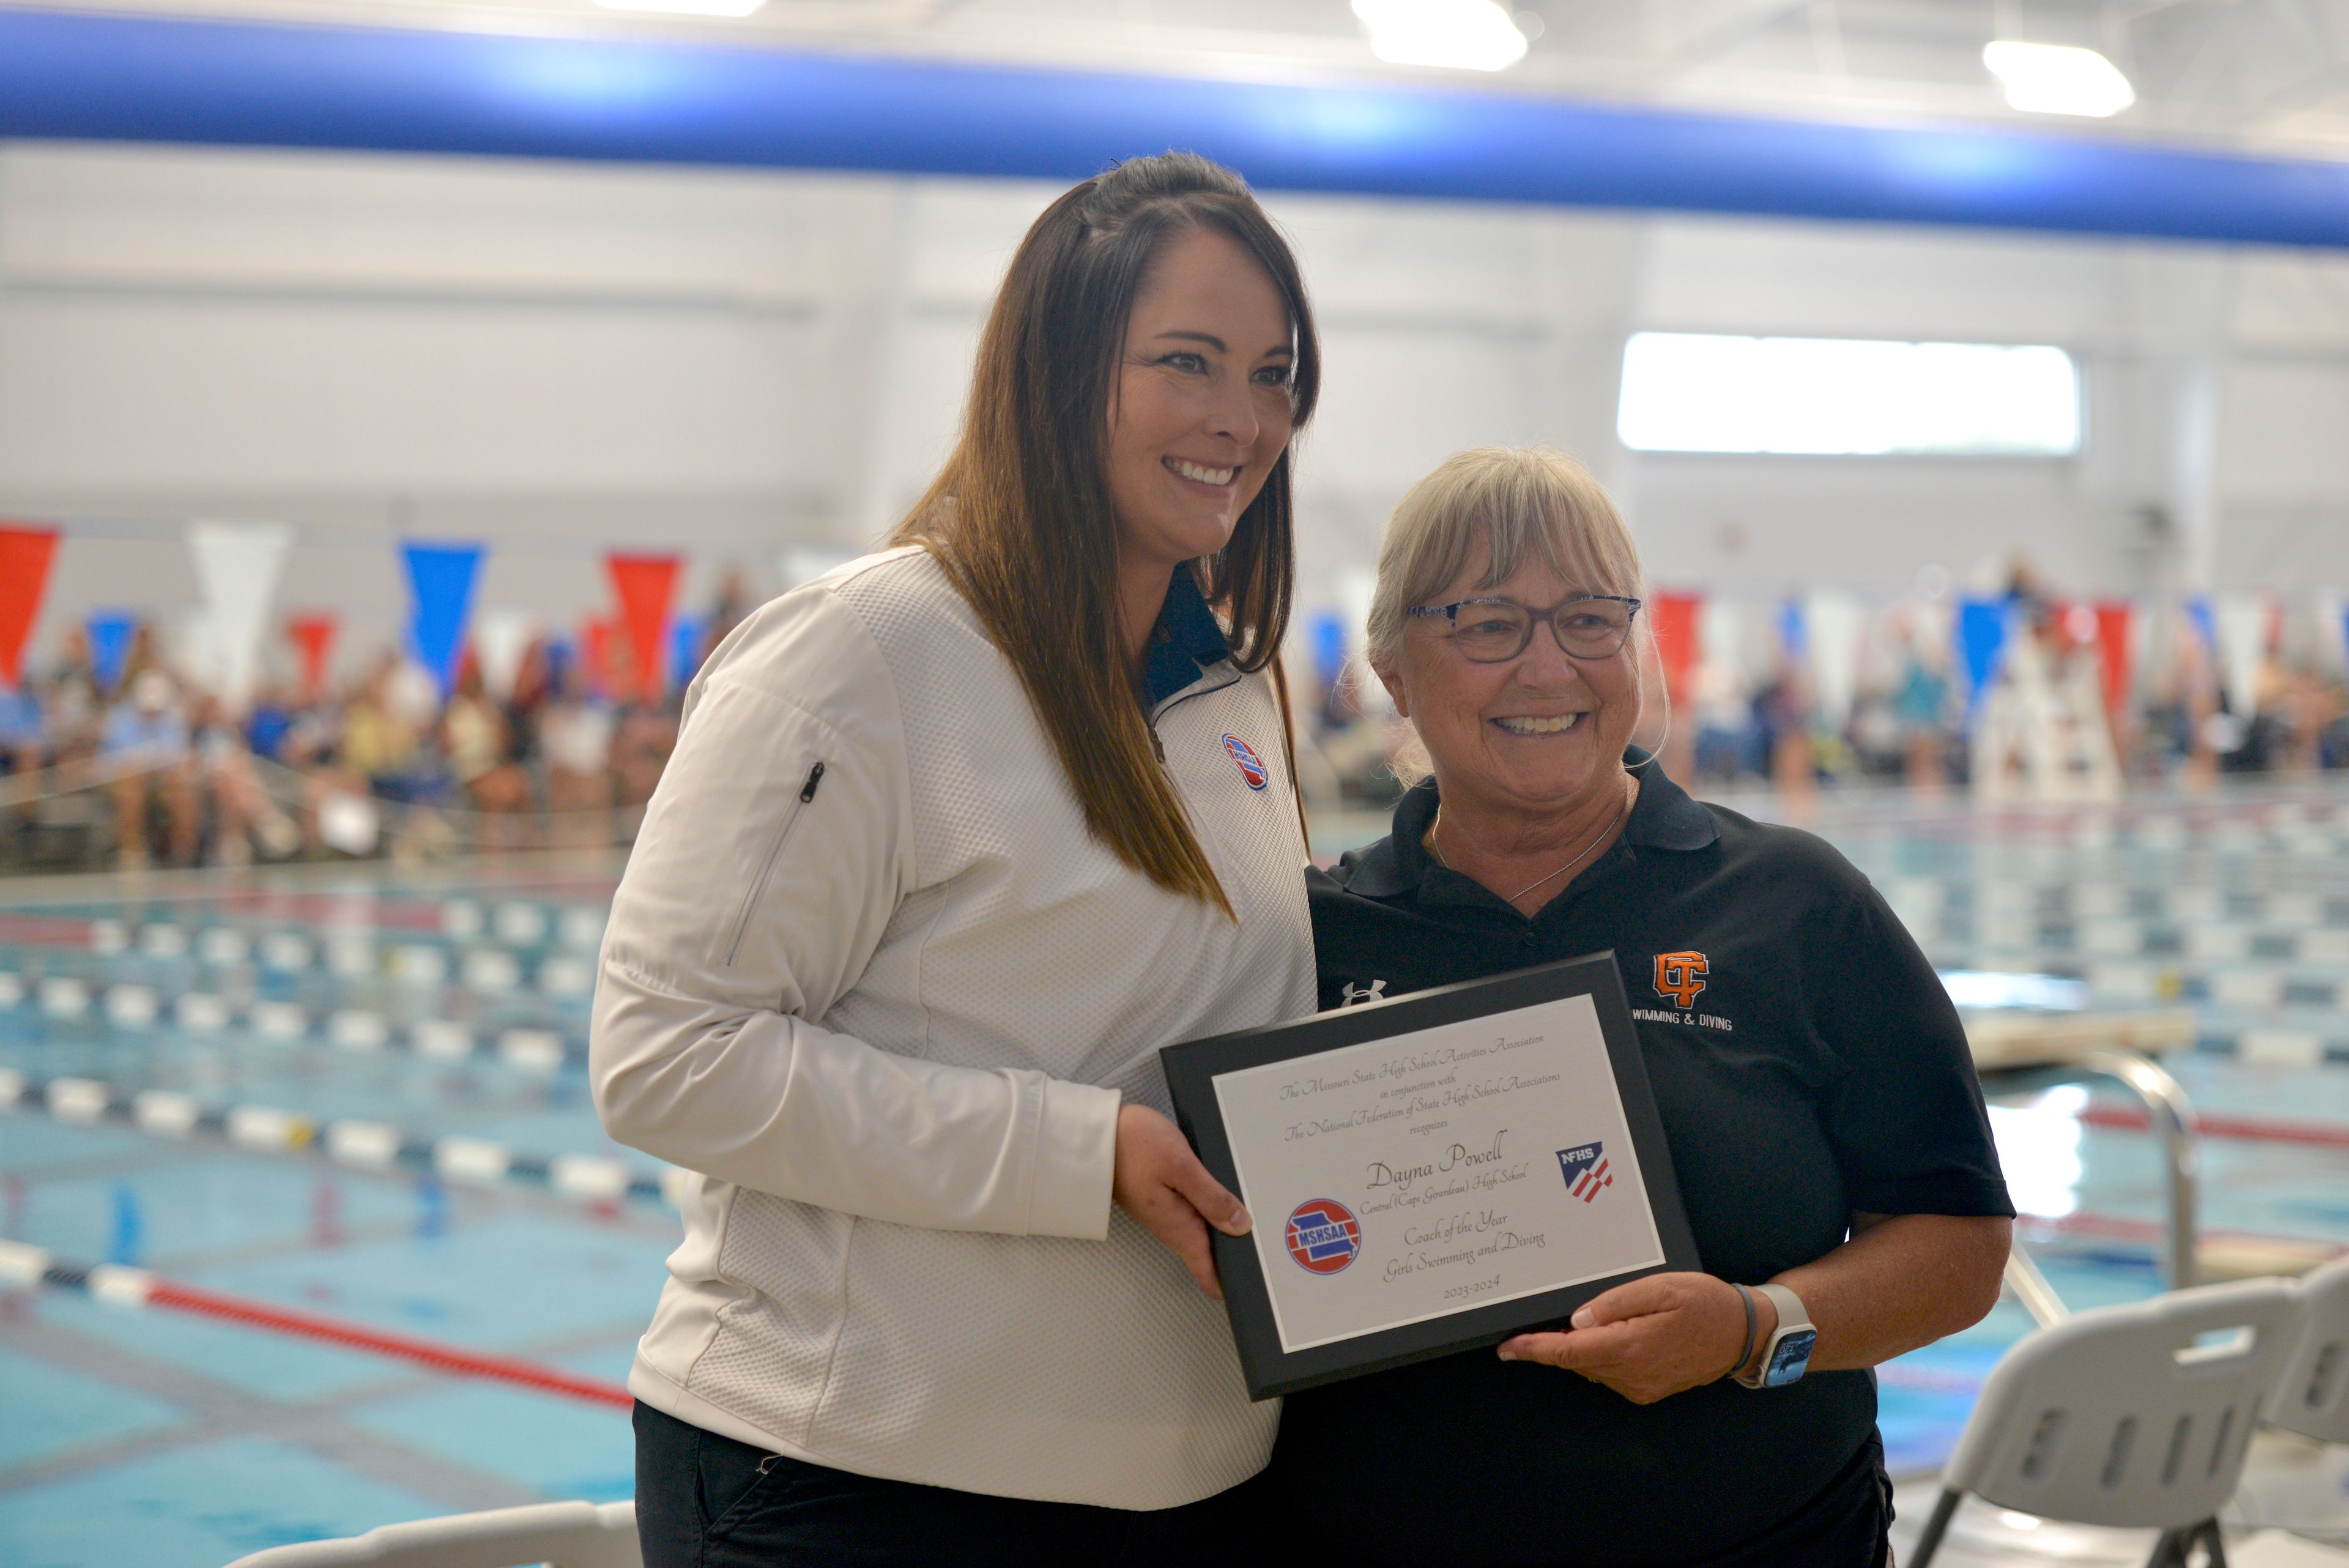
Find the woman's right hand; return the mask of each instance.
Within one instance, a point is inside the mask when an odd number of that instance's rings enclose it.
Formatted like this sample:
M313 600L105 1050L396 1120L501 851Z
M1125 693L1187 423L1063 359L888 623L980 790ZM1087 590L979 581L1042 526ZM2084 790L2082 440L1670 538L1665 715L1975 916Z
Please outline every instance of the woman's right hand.
M1154 1110L1128 1101L1119 1109L1114 1154L1113 1198L1117 1204L1182 1261L1202 1290L1214 1301L1223 1299L1212 1256L1208 1226L1235 1237L1247 1235L1253 1221L1242 1204L1207 1171L1173 1122Z

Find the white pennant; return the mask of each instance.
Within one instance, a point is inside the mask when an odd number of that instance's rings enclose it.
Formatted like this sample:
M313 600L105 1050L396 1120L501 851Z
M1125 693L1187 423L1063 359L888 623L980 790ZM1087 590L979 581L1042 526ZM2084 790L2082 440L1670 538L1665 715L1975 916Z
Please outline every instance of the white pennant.
M1743 692L1747 685L1745 642L1747 622L1743 605L1709 594L1700 605L1698 626L1700 669L1695 689L1709 696L1723 692Z
M2271 608L2264 596L2251 593L2222 595L2215 607L2219 662L2231 712L2237 720L2247 723L2256 715L2259 679L2266 653Z
M512 698L523 658L538 630L538 618L530 609L514 607L484 607L474 615L470 634L488 694L501 702Z
M197 675L232 711L242 710L249 701L258 677L263 639L274 594L295 532L290 524L200 520L189 524L188 543L202 596L202 631L192 661Z
M1848 720L1856 699L1859 655L1865 620L1860 606L1847 595L1821 590L1806 596L1805 609L1810 668L1819 706L1835 729L1840 730Z

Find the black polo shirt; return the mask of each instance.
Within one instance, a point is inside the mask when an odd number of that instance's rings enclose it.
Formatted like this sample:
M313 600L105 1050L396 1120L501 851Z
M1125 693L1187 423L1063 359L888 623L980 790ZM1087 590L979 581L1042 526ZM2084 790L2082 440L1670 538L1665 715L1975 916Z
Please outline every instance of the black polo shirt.
M1414 991L1609 949L1616 951L1694 1237L1707 1272L1751 1284L1820 1257L1844 1241L1852 1212L2013 1215L1961 1023L1932 968L1867 878L1821 839L1695 801L1652 768L1618 844L1531 918L1424 855L1421 842L1438 804L1432 779L1404 795L1390 837L1309 876L1322 1007ZM1331 1562L1572 1563L1582 1567L1804 1560L1807 1524L1874 1501L1879 1466L1873 1376L1862 1371L1816 1373L1788 1389L1749 1390L1725 1380L1642 1407L1581 1376L1478 1351L1312 1390L1288 1399L1268 1481L1275 1495L1315 1498L1314 1538Z

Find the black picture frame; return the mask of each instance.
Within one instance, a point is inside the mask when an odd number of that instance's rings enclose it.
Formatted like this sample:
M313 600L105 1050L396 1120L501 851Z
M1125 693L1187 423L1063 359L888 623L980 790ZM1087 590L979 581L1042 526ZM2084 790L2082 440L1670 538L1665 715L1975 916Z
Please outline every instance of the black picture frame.
M1213 1233L1214 1253L1249 1397L1257 1400L1495 1344L1523 1331L1561 1326L1583 1303L1617 1285L1651 1273L1702 1270L1614 953L1610 950L1312 1015L1308 1018L1171 1045L1160 1053L1179 1126L1212 1175L1236 1193L1241 1186L1212 1081L1224 1074L1578 996L1590 997L1606 1047L1666 1261L1659 1265L1291 1352L1283 1351L1254 1239Z

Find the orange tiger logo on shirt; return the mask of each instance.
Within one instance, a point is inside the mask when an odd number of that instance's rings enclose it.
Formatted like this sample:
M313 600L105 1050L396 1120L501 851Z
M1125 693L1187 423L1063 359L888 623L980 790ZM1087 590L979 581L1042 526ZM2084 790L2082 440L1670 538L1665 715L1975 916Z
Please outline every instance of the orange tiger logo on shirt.
M1655 956L1653 988L1660 998L1671 998L1682 1010L1691 1007L1696 996L1705 989L1709 964L1706 955L1699 951L1689 950L1659 954Z

